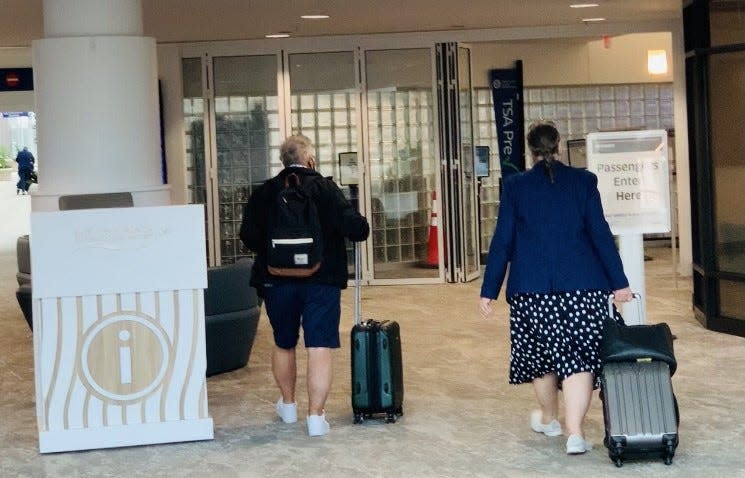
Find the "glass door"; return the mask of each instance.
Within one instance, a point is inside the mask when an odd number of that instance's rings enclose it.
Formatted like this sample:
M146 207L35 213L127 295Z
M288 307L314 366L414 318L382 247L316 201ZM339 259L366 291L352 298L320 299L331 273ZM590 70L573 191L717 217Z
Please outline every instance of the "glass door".
M209 102L205 99L204 82L205 69L202 65L201 57L182 59L182 74L183 96L182 104L184 144L186 163L188 196L189 204L204 204L205 214L205 229L207 233L205 248L209 264L213 264L214 250L214 242L209 239L210 226L212 219L211 208L208 207L207 180L207 162L210 147L205 141L205 124L209 124Z
M478 275L479 262L473 157L471 87L468 49L457 49L452 68L452 105L448 107L448 124L443 123L435 85L441 73L433 47L348 49L342 45L318 52L288 51L271 54L213 51L182 60L184 133L192 203L205 204L207 220L207 252L209 265L231 263L250 254L238 238L243 207L254 187L277 174L282 168L278 155L280 143L289 131L309 136L316 150L318 168L322 175L331 176L350 199L359 198L360 208L371 224L371 237L363 247L363 280L372 283L435 283L444 281L446 272L457 271L457 280L468 280ZM447 131L447 157L439 140ZM351 245L347 261L353 265Z
M476 185L474 162L473 127L470 64L470 50L453 43L443 43L436 46L440 140L440 148L442 152L445 211L447 274L447 279L452 282L461 282L475 279L479 274L479 261Z
M478 277L480 273L480 261L478 227L478 206L476 190L476 185L473 122L473 112L470 49L458 46L458 86L461 165L460 181L461 185L461 211L462 249L464 280L469 281Z
M366 186L369 190L368 215L371 220L371 247L367 257L371 260L373 279L376 283L441 281L444 273L443 263L442 230L437 221L441 211L436 200L439 193L438 157L436 147L436 110L433 82L432 48L415 48L392 50L368 50L363 52L363 71L368 179Z
M248 256L249 252L240 241L239 234L243 206L254 188L279 172L282 168L279 158L279 147L281 143L277 76L278 68L278 55L258 55L254 56L221 56L213 58L214 104L214 126L217 192L216 199L218 235L216 256L220 264L233 263L239 258Z
M190 201L196 204L205 204L206 214L207 257L209 265L229 264L250 254L241 242L239 234L243 206L255 187L281 170L278 150L281 142L278 91L278 55L213 56L206 54L200 58L184 58L182 62L184 131Z
M357 64L354 51L334 51L336 52L297 53L288 54L286 63L289 67L290 83L290 92L291 132L306 135L315 147L317 168L322 175L332 177L348 198L357 200L359 196L359 172L358 165L362 164L358 146L359 106L359 91L357 83ZM351 243L348 247L348 260L350 272L354 266L353 249Z

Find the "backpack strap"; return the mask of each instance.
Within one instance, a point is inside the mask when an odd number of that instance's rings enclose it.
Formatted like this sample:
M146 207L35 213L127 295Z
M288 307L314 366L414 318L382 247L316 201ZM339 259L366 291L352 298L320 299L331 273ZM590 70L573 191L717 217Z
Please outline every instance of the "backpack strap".
M301 184L301 180L297 174L293 172L293 173L288 174L285 178L284 185L285 183L285 188L293 187L295 188L299 188Z

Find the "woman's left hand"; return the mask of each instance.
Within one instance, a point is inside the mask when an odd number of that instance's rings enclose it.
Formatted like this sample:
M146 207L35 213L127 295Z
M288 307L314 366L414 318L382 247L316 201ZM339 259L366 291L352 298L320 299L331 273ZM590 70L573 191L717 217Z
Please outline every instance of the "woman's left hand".
M480 298L479 308L482 316L486 317L491 314L492 310L491 303L492 299L484 297Z

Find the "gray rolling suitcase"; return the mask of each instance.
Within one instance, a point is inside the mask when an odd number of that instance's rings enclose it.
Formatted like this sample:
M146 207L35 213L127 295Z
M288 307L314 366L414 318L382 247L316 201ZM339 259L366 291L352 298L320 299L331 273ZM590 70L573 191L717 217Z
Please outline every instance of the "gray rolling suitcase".
M605 427L604 443L608 450L610 459L619 467L623 465L624 460L631 457L662 458L667 465L671 464L678 444L678 427L679 417L677 404L672 387L671 376L676 366L672 348L672 336L667 324L636 326L612 326L604 331L604 341L612 343L604 344L601 354L603 361L601 377L601 394ZM612 295L609 301L609 310L612 315ZM635 293L635 297L640 304L640 297Z

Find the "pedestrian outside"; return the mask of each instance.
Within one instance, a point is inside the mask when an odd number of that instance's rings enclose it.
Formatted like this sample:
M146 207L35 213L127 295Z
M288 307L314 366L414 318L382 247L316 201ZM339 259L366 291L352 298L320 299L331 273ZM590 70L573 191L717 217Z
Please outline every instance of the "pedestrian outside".
M19 179L17 183L17 194L27 194L30 186L31 181L30 181L32 173L34 169L35 159L32 153L28 149L28 147L24 147L21 151L19 151L15 159L17 165Z

